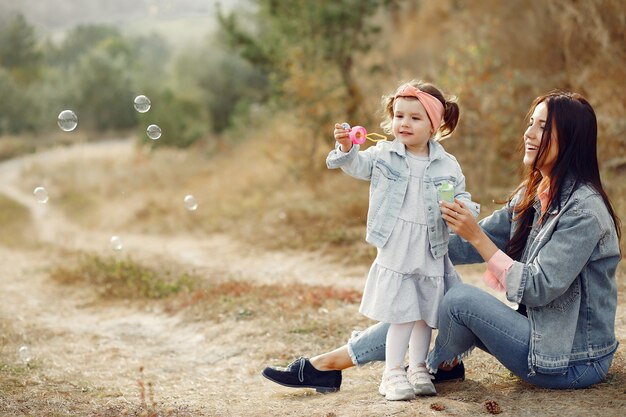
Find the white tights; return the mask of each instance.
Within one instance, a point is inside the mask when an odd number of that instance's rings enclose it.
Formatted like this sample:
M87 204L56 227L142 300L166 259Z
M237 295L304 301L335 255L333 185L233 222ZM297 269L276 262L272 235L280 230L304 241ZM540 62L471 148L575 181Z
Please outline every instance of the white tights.
M413 368L420 364L424 364L430 344L432 329L422 320L412 322L391 324L387 333L385 355L386 355L385 372L395 368L403 368L405 355L408 347L409 355L409 366Z

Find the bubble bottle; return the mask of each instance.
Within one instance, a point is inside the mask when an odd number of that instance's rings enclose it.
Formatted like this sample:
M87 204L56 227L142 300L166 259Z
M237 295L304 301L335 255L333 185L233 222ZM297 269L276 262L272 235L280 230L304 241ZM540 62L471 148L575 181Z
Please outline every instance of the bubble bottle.
M445 201L450 203L454 203L455 192L454 189L453 185L447 181L443 181L441 185L438 188L439 196L440 200Z

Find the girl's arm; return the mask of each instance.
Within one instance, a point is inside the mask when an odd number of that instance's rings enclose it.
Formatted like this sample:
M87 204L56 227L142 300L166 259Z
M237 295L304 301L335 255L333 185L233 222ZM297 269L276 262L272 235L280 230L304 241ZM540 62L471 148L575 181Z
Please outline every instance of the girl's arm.
M369 181L371 178L374 160L379 149L378 146L373 146L363 151L359 151L359 145L353 145L347 153L341 152L341 145L337 143L334 150L330 152L326 159L327 167L330 169L340 168L349 175L355 178Z

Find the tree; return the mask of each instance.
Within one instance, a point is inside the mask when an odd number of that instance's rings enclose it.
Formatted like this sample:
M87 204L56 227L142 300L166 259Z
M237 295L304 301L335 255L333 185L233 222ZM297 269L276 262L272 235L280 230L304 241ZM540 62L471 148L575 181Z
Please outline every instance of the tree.
M294 65L294 59L298 60L298 65L306 64L307 69L318 67L329 67L337 71L344 93L345 111L349 120L358 120L358 105L362 97L360 88L354 78L354 71L356 59L370 50L380 29L373 18L379 10L394 8L400 0L320 0L312 3L300 0L254 0L258 6L258 11L251 25L256 29L254 33L241 29L238 16L234 12L228 15L218 12L220 26L233 47L241 51L242 57L272 73L277 83L283 83L288 76L290 66Z
M214 133L222 133L231 126L234 117L245 111L250 105L267 100L267 79L265 73L255 68L248 62L232 52L226 52L216 47L209 52L200 53L196 50L191 50L180 57L176 65L177 74L183 90L192 90L196 92L198 97L210 116L211 122L211 128Z
M11 74L15 81L22 84L28 84L37 78L42 55L37 46L37 39L34 28L29 24L21 14L19 14L5 26L0 26L0 65L10 71Z
M141 141L155 147L168 146L182 148L188 147L206 134L211 124L204 108L197 98L178 91L175 92L166 87L158 94L152 96L152 102L153 106L149 112L140 115L140 121L139 136ZM155 123L162 129L162 136L157 140L151 140L146 133L146 126Z
M168 71L169 67L168 63L171 59L171 53L170 48L165 39L160 35L154 33L147 36L139 36L130 38L129 42L131 46L134 66L133 74L134 78L134 83L140 91L146 91L152 87L165 84L171 75Z
M0 67L0 102L0 135L9 133L14 134L19 133L25 130L32 130L34 126L32 108L32 104L23 92L24 88L16 84L14 80L4 68Z
M331 121L343 116L352 123L365 119L360 113L362 97L361 89L354 78L358 60L370 51L380 30L375 18L378 12L391 9L401 0L321 0L314 2L298 0L253 0L258 7L256 13L245 21L247 29L242 29L241 16L234 13L226 15L218 11L218 19L225 39L245 59L268 73L268 78L273 81L273 93L282 107L291 109L298 119L299 132L292 147L294 151L290 170L297 179L303 177L302 172L314 172L318 160L317 154L321 137L327 137L327 127ZM359 64L364 70L367 65Z
M76 67L72 70L75 99L80 118L84 121L83 125L99 129L119 129L128 128L136 125L137 120L133 105L133 91L131 75L128 70L129 62L123 54L113 54L104 46L90 51L83 56Z
M86 54L91 50L97 47L103 42L111 42L114 40L123 41L122 35L118 29L112 26L104 25L79 25L68 32L59 46L51 50L47 57L49 62L53 65L67 68L75 64Z

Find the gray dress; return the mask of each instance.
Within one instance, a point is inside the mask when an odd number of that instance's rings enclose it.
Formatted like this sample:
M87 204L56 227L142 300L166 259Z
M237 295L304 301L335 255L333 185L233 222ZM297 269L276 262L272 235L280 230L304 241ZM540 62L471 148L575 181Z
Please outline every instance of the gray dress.
M407 159L410 170L410 178L405 198L398 218L386 245L378 249L377 257L370 268L359 312L370 318L384 323L402 323L423 320L432 328L438 328L437 314L440 302L448 288L460 281L447 255L436 260L429 249L426 217L423 202L422 177L429 160L428 157L418 157L407 152Z

